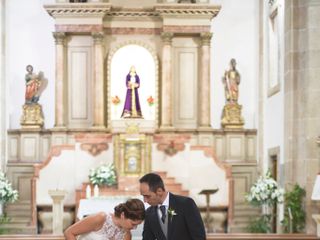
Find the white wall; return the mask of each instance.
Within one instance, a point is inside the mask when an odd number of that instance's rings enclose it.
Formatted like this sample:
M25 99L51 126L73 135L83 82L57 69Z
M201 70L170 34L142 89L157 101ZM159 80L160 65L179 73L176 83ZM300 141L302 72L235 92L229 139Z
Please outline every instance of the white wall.
M284 0L278 0L276 4L278 4L279 34L279 47L280 51L279 58L279 75L280 91L273 95L268 97L268 81L269 77L268 66L268 53L269 49L268 44L269 17L269 7L266 1L264 11L264 50L266 54L264 54L264 81L260 84L264 84L263 103L264 114L263 119L264 153L263 160L264 158L264 169L267 170L269 166L268 165L269 158L268 153L268 149L276 147L280 147L280 159L278 159L280 164L284 162L283 156L284 150L284 105L284 88L283 90L284 82L284 30Z
M6 65L6 80L8 84L8 97L11 101L8 101L9 128L14 129L20 128L20 118L22 114L22 105L24 104L25 84L24 76L26 72L25 67L29 64L33 65L35 72L43 71L48 81L47 89L43 93L39 102L42 105L45 119L45 127L49 128L53 127L54 121L54 109L55 53L55 45L52 33L54 30L54 23L53 18L49 16L43 7L43 4L51 1L29 0L7 0L6 3Z
M5 56L5 21L5 2L1 0L0 5L0 34L1 32L0 39L0 169L3 170L6 162L6 136L7 122L8 124L6 111L7 93L7 85L5 79L5 71L4 73L5 68L5 64L4 60Z
M222 110L225 103L224 87L222 83L222 78L224 74L225 70L229 69L229 63L231 58L235 58L237 62L237 68L241 76L241 82L239 88L239 98L238 103L243 106L242 115L245 121L245 128L256 128L256 113L258 70L259 70L258 47L259 34L258 30L259 16L259 1L255 0L211 0L210 3L221 5L221 11L213 20L212 29L213 35L211 49L211 89L212 93L211 102L212 127L216 128L220 128L221 116Z

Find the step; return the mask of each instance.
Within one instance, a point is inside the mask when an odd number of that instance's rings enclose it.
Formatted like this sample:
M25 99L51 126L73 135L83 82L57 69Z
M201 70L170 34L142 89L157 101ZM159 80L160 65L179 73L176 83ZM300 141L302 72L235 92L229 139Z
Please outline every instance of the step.
M176 195L187 196L189 196L189 191L187 190L182 190L178 191L169 191L172 193Z
M168 178L164 178L163 181L166 187L168 184L175 184L176 182L175 183L175 178L173 177L166 177Z
M27 225L30 224L31 220L31 219L30 215L29 217L10 217L8 216L10 220L9 224L11 224L15 223Z
M153 173L157 174L163 179L167 178L167 172L163 171L158 171L160 172L155 172Z
M1 226L1 229L5 231L5 233L10 234L36 234L37 232L37 230L35 226L27 226L23 224L19 224L10 223L6 224L2 224Z
M15 204L15 203L13 204L8 204L5 206L5 210L10 211L16 210L19 211L31 211L31 203L19 203Z
M5 212L7 216L12 218L13 217L29 217L30 219L31 215L31 210L25 211L8 211L6 210Z
M247 229L248 224L240 223L238 224L231 224L233 225L229 227L229 232L232 233L246 233L248 232Z

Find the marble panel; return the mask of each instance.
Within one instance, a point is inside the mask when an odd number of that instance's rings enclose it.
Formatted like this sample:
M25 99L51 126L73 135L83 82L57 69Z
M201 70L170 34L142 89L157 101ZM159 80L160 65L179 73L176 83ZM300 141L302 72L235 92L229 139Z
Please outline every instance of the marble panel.
M20 157L20 140L19 135L10 135L8 139L8 158L9 162L12 161L18 161Z
M25 162L32 161L30 162L35 162L39 161L39 135L37 134L25 133L27 134L21 134L20 142L21 144L21 161Z

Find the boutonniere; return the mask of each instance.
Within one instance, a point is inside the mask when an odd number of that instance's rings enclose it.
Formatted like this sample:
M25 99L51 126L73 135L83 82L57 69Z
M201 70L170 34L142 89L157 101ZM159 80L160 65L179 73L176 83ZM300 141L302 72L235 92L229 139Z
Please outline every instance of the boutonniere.
M167 211L170 218L171 221L174 215L175 217L177 214L174 209L170 208L169 207L168 211Z

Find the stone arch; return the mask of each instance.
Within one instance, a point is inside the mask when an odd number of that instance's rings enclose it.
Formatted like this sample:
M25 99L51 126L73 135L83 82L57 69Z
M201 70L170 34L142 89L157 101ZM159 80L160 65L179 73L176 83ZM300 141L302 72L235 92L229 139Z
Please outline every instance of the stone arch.
M159 126L159 92L159 60L157 56L156 50L148 44L142 41L136 40L130 40L128 41L124 41L118 44L113 48L109 51L107 59L107 97L106 101L107 107L107 116L108 126L111 126L111 104L110 100L111 96L111 85L112 77L111 75L112 71L111 67L113 58L118 51L124 47L131 45L136 45L136 46L144 48L149 53L153 60L154 66L154 77L155 81L154 85L155 89L155 93L154 97L156 100L154 106L155 113L154 114L155 126Z

